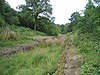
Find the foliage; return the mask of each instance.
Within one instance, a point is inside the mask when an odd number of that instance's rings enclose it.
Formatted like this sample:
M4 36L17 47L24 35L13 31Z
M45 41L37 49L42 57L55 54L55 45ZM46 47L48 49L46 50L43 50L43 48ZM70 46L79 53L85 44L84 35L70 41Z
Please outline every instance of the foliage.
M86 34L82 34L76 35L75 42L76 43L74 43L77 48L78 52L83 56L83 63L81 67L81 74L84 75L99 75L99 73L100 67L99 69L100 65L99 60L100 48L99 50L100 46L100 41L99 37L96 36L95 38L95 36L91 34L85 33ZM77 32L76 34L78 34Z
M34 30L36 30L38 18L40 15L40 14L44 15L48 17L50 13L51 15L52 13L52 8L50 4L48 3L51 1L47 0L24 0L26 1L26 5L22 5L18 7L20 8L24 11L28 11L27 10L31 12L29 12L32 16L33 18L34 16L34 22L35 22L34 26Z
M72 22L77 22L79 17L80 17L80 16L79 12L74 12L73 14L72 12L71 18L69 20Z
M37 27L37 30L40 31L44 32L45 33L48 35L54 35L52 36L56 35L55 36L59 35L60 31L60 28L56 25L53 23L51 23L51 22L48 18L44 17L40 17Z
M12 24L18 24L16 22L18 21L15 15L16 15L16 11L10 7L10 5L6 2L4 1L6 0L1 0L0 4L1 2L0 7L0 16L4 17L2 18L7 22L5 23Z
M0 27L4 26L5 25L5 21L0 15Z
M2 26L13 25L13 24L18 26L22 26L28 28L29 28L43 32L47 34L48 35L58 35L60 31L59 27L57 27L54 23L54 17L51 18L50 15L51 17L52 11L52 7L49 0L24 0L26 1L26 5L20 5L19 7L20 11L17 11L10 7L10 5L6 2L4 1L6 0L0 0L0 26Z
M0 0L0 15L4 13L4 10L5 0Z
M29 28L34 29L34 23L35 25L34 21L34 17L32 16L30 16L32 15L28 13L30 12L18 12L17 15L19 19L20 24L18 25L21 26Z
M79 52L83 57L83 63L81 67L81 75L99 75L100 73L100 65L99 61L100 49L100 28L99 30L100 24L100 16L99 11L100 13L100 7L98 6L94 6L94 5L91 0L89 0L89 1L86 6L86 9L84 11L84 16L77 17L77 19L71 22L72 27L70 28L69 26L69 30L70 29L72 28L72 32L75 33L76 39L75 37L74 43L77 49L78 52L79 50Z
M76 37L75 37L74 41L75 47L76 45L77 50L83 57L83 62L81 68L81 75L99 75L100 73L100 65L99 61L100 49L99 50L100 46L100 28L99 30L100 24L100 16L99 11L100 13L100 9L99 5L97 6L94 5L91 0L89 0L89 1L86 6L86 8L83 13L84 14L82 17L80 13L80 15L76 15L78 14L74 12L71 16L70 21L71 19L71 22L69 26L67 27L69 31L67 32L71 32L70 31L74 33Z
M73 30L73 24L72 24L68 23L70 24L65 24L64 29L65 33L72 32Z

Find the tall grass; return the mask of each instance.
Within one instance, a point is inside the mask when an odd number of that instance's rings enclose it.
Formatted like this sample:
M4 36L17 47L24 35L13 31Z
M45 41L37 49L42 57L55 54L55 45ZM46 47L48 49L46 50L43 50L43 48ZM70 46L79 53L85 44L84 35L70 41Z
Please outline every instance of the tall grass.
M3 75L58 75L57 68L59 67L60 69L63 65L63 63L58 64L60 63L58 63L61 57L61 55L64 49L62 49L62 45L59 43L52 43L51 45L51 43L47 45L45 44L43 44L37 47L33 50L29 52L19 53L15 55L8 58L4 57L0 57L0 74Z
M12 39L16 40L18 38L18 34L12 30L8 27L6 27L3 29L2 30L0 34L0 40L8 40Z

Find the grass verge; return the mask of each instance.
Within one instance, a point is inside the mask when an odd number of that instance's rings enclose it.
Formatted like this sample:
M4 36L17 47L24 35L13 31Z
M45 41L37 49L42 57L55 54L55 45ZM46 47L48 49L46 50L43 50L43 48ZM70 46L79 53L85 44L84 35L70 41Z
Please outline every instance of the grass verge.
M15 55L8 58L6 57L0 57L0 74L3 75L58 75L59 72L64 65L61 61L59 64L59 62L61 58L61 56L64 50L63 46L59 43L47 43L49 44L44 44L40 45L33 50L29 52L19 53ZM59 71L58 69L59 67Z

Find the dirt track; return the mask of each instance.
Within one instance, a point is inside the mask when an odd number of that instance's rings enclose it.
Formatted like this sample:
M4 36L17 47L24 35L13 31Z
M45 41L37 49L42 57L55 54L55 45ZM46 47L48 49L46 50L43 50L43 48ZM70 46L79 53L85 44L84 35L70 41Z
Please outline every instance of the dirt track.
M20 46L8 48L2 48L0 51L0 56L9 56L19 52L32 50L33 49L38 45L43 43L54 42L58 42L63 43L65 40L65 35L61 36L47 36L36 39L37 40L32 42L34 43L20 45Z
M73 36L69 36L69 38L66 38L70 41L67 43L66 52L66 57L65 61L66 59L64 70L62 75L80 75L80 70L81 62L80 64L81 60L81 56L78 54L77 53L74 46L73 42L72 38L73 40Z
M80 69L81 63L80 65L81 57L81 56L77 54L75 48L71 39L71 37L69 38L67 37L68 40L70 39L69 43L67 40L66 42L68 42L68 43L65 48L66 52L65 50L65 54L66 60L65 58L66 63L65 61L65 65L64 69L60 75L80 75ZM46 36L48 37L44 37L37 39L36 40L36 41L30 44L22 45L17 47L9 48L5 49L7 48L0 50L0 56L9 56L14 54L18 52L24 51L28 51L32 49L35 49L33 48L40 44L44 43L53 42L57 42L64 43L66 39L66 35L62 35L64 36L48 36L50 37Z

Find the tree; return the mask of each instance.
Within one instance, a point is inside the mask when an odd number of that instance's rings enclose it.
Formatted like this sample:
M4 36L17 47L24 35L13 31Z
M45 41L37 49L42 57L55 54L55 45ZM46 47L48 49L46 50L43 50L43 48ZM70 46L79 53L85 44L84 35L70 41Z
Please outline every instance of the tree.
M86 9L84 11L85 16L84 14L85 19L84 26L83 28L85 29L82 29L90 33L93 33L97 25L94 24L94 23L96 19L96 14L95 16L96 10L96 8L92 1L93 0L88 0L88 2L86 6Z
M93 0L94 2L98 4L99 7L100 5L100 0Z
M39 18L37 25L37 30L45 33L48 35L58 35L60 32L60 28L51 21L51 19L46 18L48 17L43 17L43 16Z
M69 19L72 23L73 22L77 21L80 16L79 12L74 12L73 14L72 12L71 18Z
M73 31L74 28L72 27L76 27L80 18L81 17L79 12L75 11L77 12L72 13L71 18L69 19L71 22L68 26L67 32L69 32Z
M17 15L19 19L20 25L21 26L27 27L33 29L34 29L33 25L34 23L34 19L31 15L31 13L30 15L28 11L25 12L18 12Z
M16 15L16 11L12 8L10 7L9 3L4 0L0 0L0 17L1 19L0 20L2 25L6 25L6 23L12 25L13 24L17 24L15 25L19 24L18 19L18 17ZM4 24L4 22L5 22L5 23Z
M0 0L0 14L3 14L4 12L4 10L5 0Z
M78 12L75 12L72 14L70 19L71 21L70 25L68 27L69 30L77 30L77 28L80 34L83 33L95 33L96 32L96 28L99 27L100 23L100 16L99 11L100 13L100 8L98 5L97 7L93 4L92 0L88 0L88 4L87 2L85 9L86 8L84 11L84 16L80 16Z
M50 4L48 3L51 1L47 0L24 0L26 1L26 5L23 6L23 9L28 10L30 10L32 12L28 14L32 14L33 18L34 16L35 21L34 30L36 30L38 17L41 15L44 16L42 15L49 17L50 17L50 16L52 13L52 8Z

